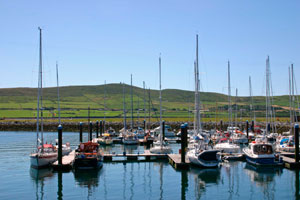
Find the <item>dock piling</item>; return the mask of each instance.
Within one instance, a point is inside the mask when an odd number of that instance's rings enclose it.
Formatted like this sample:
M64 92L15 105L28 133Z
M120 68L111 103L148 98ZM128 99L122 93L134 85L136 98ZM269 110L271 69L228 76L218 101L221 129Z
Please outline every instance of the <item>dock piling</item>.
M79 140L81 144L83 140L82 139L83 125L82 121L81 123L80 121L79 128Z
M62 163L62 125L59 125L58 128L58 165L60 165L61 167Z
M295 132L295 136L294 134L295 142L295 162L298 163L299 161L299 125L297 124L295 124L295 130L294 128Z
M103 134L102 130L103 132L103 123L101 119L100 124L100 137L102 137L102 132Z
M162 121L162 139L164 142L165 138L165 121Z
M181 127L181 163L185 163L185 159L186 147L187 131L187 124L182 124Z
M96 138L98 138L99 130L99 123L97 119L96 124Z
M246 132L248 141L249 143L249 123L247 119L246 124Z
M90 130L89 137L89 141L92 141L92 122L90 121L89 127L90 125L89 130Z

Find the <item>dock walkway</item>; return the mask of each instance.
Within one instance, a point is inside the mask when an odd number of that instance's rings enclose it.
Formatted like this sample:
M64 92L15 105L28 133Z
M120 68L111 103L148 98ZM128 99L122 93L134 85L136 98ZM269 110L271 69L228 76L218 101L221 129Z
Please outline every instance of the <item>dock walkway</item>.
M73 150L73 151L69 153L69 154L62 157L62 166L61 166L58 164L58 160L53 163L52 166L54 170L68 170L72 169L72 167L75 157L75 150Z

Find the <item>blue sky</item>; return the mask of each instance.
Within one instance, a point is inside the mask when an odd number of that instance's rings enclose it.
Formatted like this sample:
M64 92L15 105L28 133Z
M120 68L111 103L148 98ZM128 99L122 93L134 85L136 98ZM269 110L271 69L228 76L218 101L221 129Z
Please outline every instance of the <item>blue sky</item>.
M232 92L237 88L239 95L249 95L248 77L252 76L253 95L265 95L265 61L268 54L270 58L274 95L288 94L288 66L294 62L295 73L299 73L300 57L300 2L296 0L283 1L267 0L236 1L230 0L194 0L186 1L164 0L154 0L150 1L142 0L120 0L102 1L98 0L78 1L64 1L0 0L0 25L1 29L0 46L0 61L1 71L0 88L13 87L37 87L38 53L38 26L43 27L44 85L50 87L56 85L55 68L55 61L59 62L61 85L96 85L103 84L105 80L109 83L130 82L130 76L132 72L134 85L142 87L142 81L146 82L147 87L158 90L158 55L162 53L162 88L172 88L193 90L193 64L195 57L195 34L199 34L200 59L199 64L201 79L202 91L227 93L227 60L231 61Z

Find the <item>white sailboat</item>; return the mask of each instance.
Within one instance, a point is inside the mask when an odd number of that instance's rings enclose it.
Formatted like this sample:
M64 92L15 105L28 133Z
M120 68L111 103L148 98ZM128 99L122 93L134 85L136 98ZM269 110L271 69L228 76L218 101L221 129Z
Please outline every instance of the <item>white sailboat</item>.
M160 128L159 143L157 143L154 147L150 148L150 152L154 154L168 154L172 153L172 149L163 141L163 137L162 122L162 103L161 86L161 57L159 57L159 79L160 89L159 94L160 94L159 98L160 102Z
M214 167L218 167L219 162L219 158L217 156L217 152L218 154L219 150L212 149L212 147L208 144L207 135L203 134L202 136L201 134L201 130L200 110L199 85L199 78L198 57L198 35L196 35L196 52L195 73L195 109L194 134L194 148L190 149L187 153L187 157L191 163L197 166L207 168Z
M57 89L58 105L58 119L59 125L61 125L60 104L59 86L59 82L58 69L58 64L56 61L56 68L57 84ZM68 155L72 150L70 146L70 143L65 143L67 144L62 144L62 153L63 157L64 155ZM58 149L58 139L56 139L56 149Z
M139 142L138 138L135 133L133 133L134 124L133 121L133 99L132 82L132 74L131 77L131 130L129 131L126 130L125 125L124 127L125 133L124 131L123 138L123 144L126 145L137 145Z
M57 160L57 152L52 144L44 144L43 133L43 108L42 87L42 36L42 30L39 26L40 39L39 56L39 65L38 84L38 88L37 109L37 135L36 148L36 152L31 154L30 153L30 157L31 167L36 168L40 168L47 167L53 162ZM41 131L39 129L39 121L41 120ZM39 137L39 133L41 132L41 140ZM41 116L41 119L39 117ZM41 141L41 146L40 144Z

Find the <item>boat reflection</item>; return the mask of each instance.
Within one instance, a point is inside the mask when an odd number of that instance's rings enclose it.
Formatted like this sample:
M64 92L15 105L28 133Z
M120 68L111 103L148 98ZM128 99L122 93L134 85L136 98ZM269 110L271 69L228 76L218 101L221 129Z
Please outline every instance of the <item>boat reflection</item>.
M94 169L90 170L75 170L73 171L75 180L78 185L82 187L86 187L89 188L89 189L98 187L99 183L99 180L100 174L102 170Z
M268 184L269 183L273 182L275 177L281 175L283 170L281 167L258 167L251 165L247 163L244 168L245 173L249 176L251 181L256 183L257 186L264 186Z
M246 164L244 168L245 173L250 177L251 182L252 182L262 190L264 197L264 199L274 199L275 197L275 193L274 189L276 185L276 181L275 178L282 175L283 169L280 167L258 167L248 164Z
M196 185L198 195L196 196L201 196L201 193L205 191L207 187L213 186L218 184L220 180L220 176L221 172L220 173L220 168L202 169L192 167L190 170L190 173L194 175L195 187Z
M44 169L39 169L30 168L30 175L32 180L35 184L36 188L35 195L36 195L36 199L44 199L44 198L45 190L44 192L45 181L49 180L47 179L52 179L54 176L52 169L48 168Z

